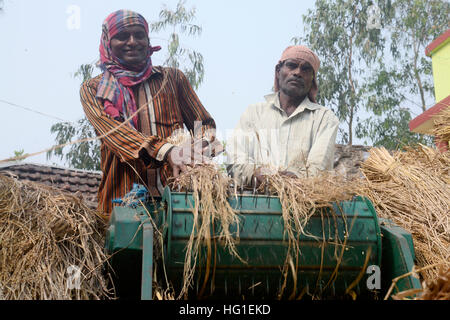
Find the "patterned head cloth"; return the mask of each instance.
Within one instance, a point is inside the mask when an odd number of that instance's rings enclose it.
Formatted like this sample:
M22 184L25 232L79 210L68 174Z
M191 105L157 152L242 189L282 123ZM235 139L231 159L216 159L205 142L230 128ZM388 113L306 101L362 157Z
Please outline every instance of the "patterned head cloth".
M316 81L317 72L320 66L320 61L317 55L311 50L305 46L299 45L294 46L290 46L286 48L283 52L278 64L283 62L288 59L302 60L308 62L312 67L314 71L312 87L308 95L309 99L313 102L316 102L316 98L318 90L317 79ZM275 79L274 86L275 92L279 92L278 79L275 73Z
M149 78L152 72L152 66L151 55L156 51L162 49L158 46L154 47L149 46L147 57L142 66L141 71L134 71L127 68L118 58L113 55L110 43L111 39L126 27L133 25L139 25L143 27L148 35L149 30L148 25L144 17L137 13L127 10L118 10L107 17L103 23L102 28L102 33L100 45L100 57L99 66L104 72L103 76L98 87L96 97L103 99L105 112L110 115L115 119L121 116L127 117L136 112L136 103L132 92L131 87L140 83ZM130 123L133 127L137 128L137 117L136 115Z

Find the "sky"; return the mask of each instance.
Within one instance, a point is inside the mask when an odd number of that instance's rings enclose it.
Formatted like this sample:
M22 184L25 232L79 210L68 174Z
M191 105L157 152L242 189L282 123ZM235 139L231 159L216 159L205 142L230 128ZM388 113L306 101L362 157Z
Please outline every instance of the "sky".
M2 43L0 54L0 106L1 114L0 135L1 139L0 160L14 156L14 151L22 150L26 153L34 153L48 149L55 144L55 135L50 134L50 127L57 122L66 121L76 122L84 116L79 97L80 79L74 78L74 74L80 65L97 61L102 22L110 12L120 9L129 9L140 13L150 22L158 20L159 13L165 4L169 9L175 9L178 0L157 1L127 0L68 1L64 0L4 0L4 10L0 14L0 32ZM263 101L265 95L271 92L274 78L274 68L284 49L292 44L292 37L303 35L302 15L314 6L314 1L284 0L275 1L233 0L187 0L184 7L196 9L196 24L201 26L203 31L199 37L181 37L182 45L200 52L204 58L205 75L203 84L196 91L203 104L216 121L218 138L223 138L235 127L242 113L250 104ZM47 160L44 153L26 159L25 162L64 165L55 158ZM167 34L150 34L151 45L167 46ZM163 50L152 55L154 66L164 62L166 52Z

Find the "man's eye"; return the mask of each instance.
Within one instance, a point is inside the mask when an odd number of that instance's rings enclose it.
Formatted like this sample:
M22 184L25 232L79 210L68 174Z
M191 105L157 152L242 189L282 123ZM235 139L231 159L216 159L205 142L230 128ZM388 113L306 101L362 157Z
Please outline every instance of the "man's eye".
M130 35L128 33L124 32L120 33L119 33L114 37L117 39L121 41L124 41L128 39Z
M139 40L141 40L145 39L146 35L146 33L144 32L139 32L135 34L135 38Z
M312 71L312 67L308 66L302 66L301 69L303 72L310 72Z
M287 63L286 66L290 69L294 69L298 67L298 64L292 63Z

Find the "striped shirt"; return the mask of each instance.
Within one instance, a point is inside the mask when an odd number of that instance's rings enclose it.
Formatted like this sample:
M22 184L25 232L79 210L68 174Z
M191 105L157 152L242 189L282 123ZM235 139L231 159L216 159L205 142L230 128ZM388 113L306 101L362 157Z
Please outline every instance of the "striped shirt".
M137 108L143 107L138 114L138 125L137 129L132 128L128 123L116 129L122 123L105 113L101 99L96 98L97 88L102 76L102 74L84 83L81 87L80 93L82 106L88 119L95 129L97 136L103 136L115 128L116 130L101 139L101 167L103 174L98 193L98 208L107 218L112 213L113 205L112 200L122 197L131 190L133 183L145 184L153 196L159 196L172 175L172 169L164 159L172 146L166 139L176 130L186 126L188 130L194 131L194 121L202 121L202 132L214 130L216 126L214 121L201 103L184 74L179 70L173 68L153 67L152 75L144 82L132 88L134 93Z

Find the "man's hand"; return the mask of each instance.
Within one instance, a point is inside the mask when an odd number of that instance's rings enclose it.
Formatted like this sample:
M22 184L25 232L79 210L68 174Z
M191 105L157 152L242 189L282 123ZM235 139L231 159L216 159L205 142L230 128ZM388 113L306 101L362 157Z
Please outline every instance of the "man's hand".
M180 155L182 158L183 150L183 149L179 147L173 147L170 151L167 160L173 171L173 175L175 178L179 176L180 172L182 172L186 171L186 167L183 161L179 162Z
M193 146L193 152L200 154L203 156L202 162L208 162L208 160L219 155L220 154L224 151L222 143L216 140L209 142L203 139L202 140L198 140L194 141Z
M266 172L264 172L263 168L259 168L257 169L256 169L252 177L252 181L251 182L253 187L258 188L266 179Z
M174 146L169 152L167 159L168 162L172 168L174 178L178 177L180 173L186 171L187 169L186 165L194 165L194 157L197 158L202 155L194 155L190 146L186 147L182 147Z
M279 173L281 174L280 175L286 176L294 178L298 177L297 176L295 173L288 171L283 171Z
M270 169L259 167L261 168L256 169L255 172L252 177L252 181L251 182L253 187L259 188L260 185L266 180L268 175L273 174L270 170ZM283 171L278 173L281 174L279 175L295 178L298 176L294 173L289 171Z
M187 170L187 165L193 166L197 164L206 163L210 163L211 158L223 152L223 147L221 143L217 141L210 143L205 140L196 140L192 143L188 142L183 145L173 147L170 151L168 155L167 160L172 168L174 178L178 177L180 173Z

